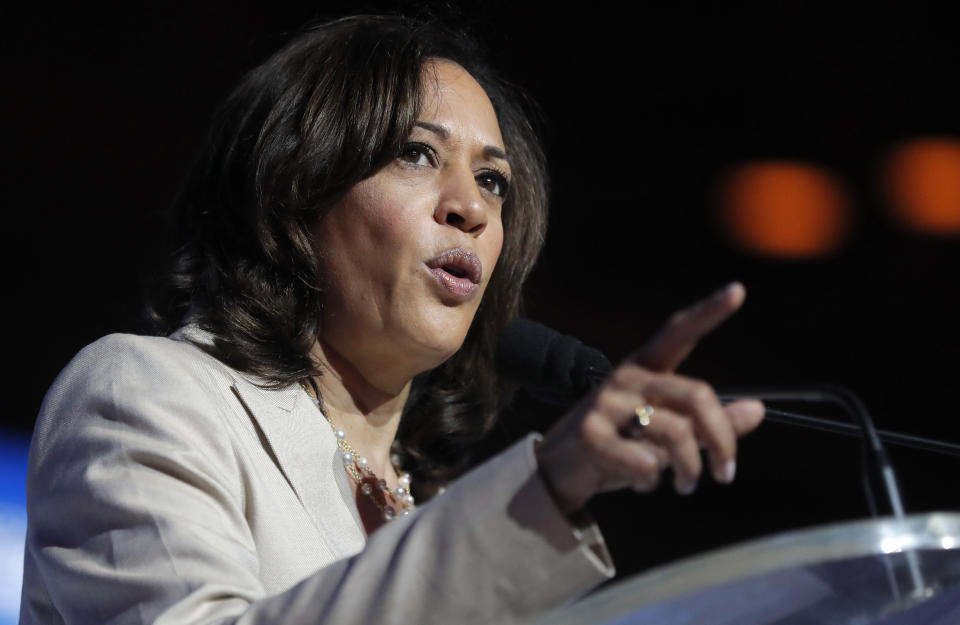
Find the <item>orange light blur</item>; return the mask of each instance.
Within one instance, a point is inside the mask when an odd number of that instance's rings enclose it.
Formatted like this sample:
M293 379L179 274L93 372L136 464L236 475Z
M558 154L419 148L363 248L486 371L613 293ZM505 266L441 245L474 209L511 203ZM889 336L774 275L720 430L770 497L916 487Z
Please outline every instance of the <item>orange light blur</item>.
M841 185L832 175L814 166L790 161L764 161L743 165L731 173L722 187L721 220L728 234L737 246L748 252L765 256L794 259L808 259L827 255L837 250L842 243L849 228L849 207Z
M886 182L891 210L897 219L906 226L927 234L960 234L960 140L945 138L916 139L894 149L887 165Z

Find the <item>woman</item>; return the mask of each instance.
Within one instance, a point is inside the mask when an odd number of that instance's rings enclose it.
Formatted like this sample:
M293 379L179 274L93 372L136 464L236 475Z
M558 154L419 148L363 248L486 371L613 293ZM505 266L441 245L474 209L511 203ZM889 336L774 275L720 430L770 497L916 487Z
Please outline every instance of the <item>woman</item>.
M504 393L492 372L492 345L502 326L518 312L519 290L540 248L545 216L543 161L529 126L507 89L481 64L469 42L434 25L381 17L355 17L308 30L246 77L219 113L208 146L178 205L174 260L152 309L158 325L177 330L168 337L109 336L84 349L61 374L44 401L33 442L28 490L29 529L21 623L477 623L518 621L579 596L612 574L610 557L583 507L598 492L626 486L649 491L669 465L679 491L691 492L701 471L700 446L706 446L716 480L733 480L736 438L759 424L763 408L753 401L721 406L709 386L671 373L697 340L740 306L744 289L735 284L679 315L543 438L533 435L452 483L445 492L415 510L406 471L426 493L464 471L466 451L488 428Z

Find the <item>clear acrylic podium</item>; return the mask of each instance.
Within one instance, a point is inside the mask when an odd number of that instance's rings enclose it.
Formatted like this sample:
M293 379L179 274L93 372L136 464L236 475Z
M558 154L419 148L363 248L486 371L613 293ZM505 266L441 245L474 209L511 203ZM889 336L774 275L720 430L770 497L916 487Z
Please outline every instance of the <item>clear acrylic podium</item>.
M538 625L912 625L960 625L960 513L935 513L909 516L901 520L890 518L843 523L774 535L700 555L629 578L534 622Z

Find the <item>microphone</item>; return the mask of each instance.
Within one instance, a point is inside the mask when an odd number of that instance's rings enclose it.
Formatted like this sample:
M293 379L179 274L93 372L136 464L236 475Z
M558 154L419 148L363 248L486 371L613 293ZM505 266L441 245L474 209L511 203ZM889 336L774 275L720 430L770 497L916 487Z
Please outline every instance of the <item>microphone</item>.
M536 399L552 405L567 406L574 403L605 380L612 371L612 366L604 354L596 349L585 345L574 337L562 334L547 326L525 318L518 318L508 324L499 337L495 363L499 372L516 383Z

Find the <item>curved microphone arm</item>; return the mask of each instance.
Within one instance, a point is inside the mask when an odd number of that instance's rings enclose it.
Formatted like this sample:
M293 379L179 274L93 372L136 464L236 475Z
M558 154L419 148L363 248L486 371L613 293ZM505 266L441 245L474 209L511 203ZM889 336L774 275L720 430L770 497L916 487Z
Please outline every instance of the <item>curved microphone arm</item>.
M855 421L865 442L866 459L868 464L880 478L894 517L902 520L905 516L902 499L893 468L880 437L867 408L856 394L845 387L834 385L824 385L819 387L807 389L758 389L733 393L727 392L720 394L721 401L728 401L751 398L766 401L785 401L819 403L829 403L840 407ZM921 596L925 593L926 586L915 553L909 551L906 555L915 597ZM894 596L899 600L900 596L899 588L892 570L888 564L888 576ZM869 480L865 480L865 489L873 516L878 516L872 497Z
M791 389L777 388L739 390L735 392L724 392L720 394L721 401L752 398L767 402L784 401L833 404L843 409L857 425L860 433L866 443L866 450L873 469L881 480L893 515L898 518L903 518L905 514L899 489L893 468L882 442L881 438L866 407L856 394L844 387L836 385L824 385L819 387Z

